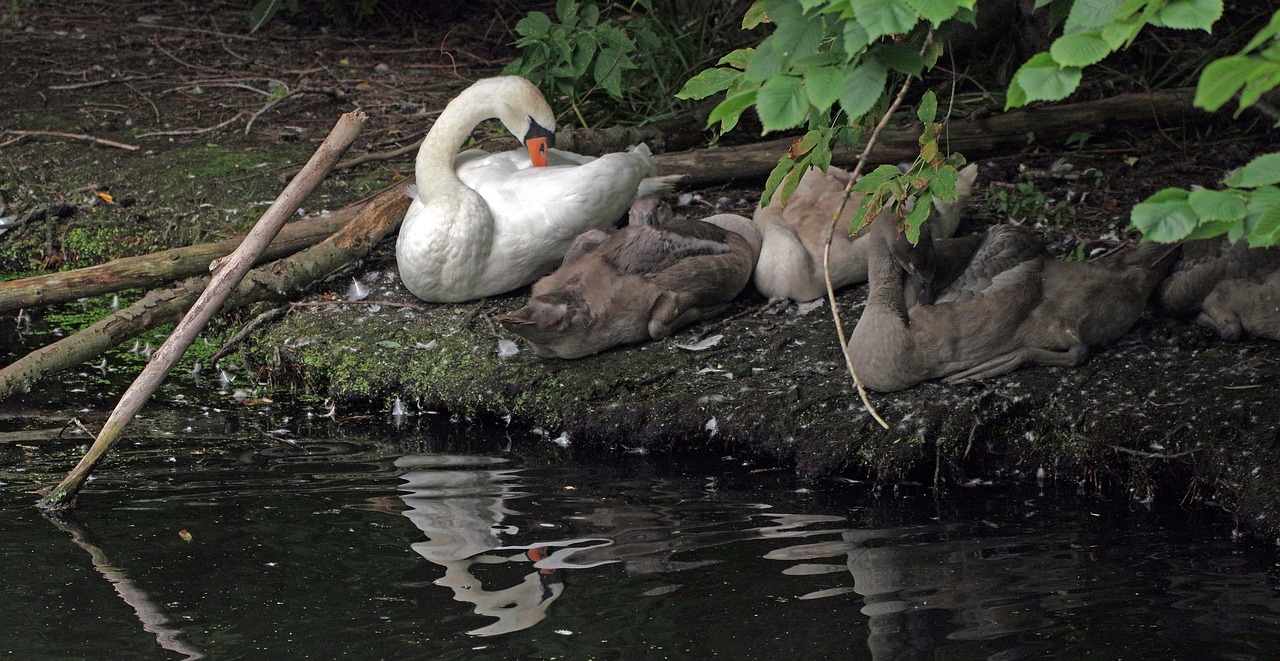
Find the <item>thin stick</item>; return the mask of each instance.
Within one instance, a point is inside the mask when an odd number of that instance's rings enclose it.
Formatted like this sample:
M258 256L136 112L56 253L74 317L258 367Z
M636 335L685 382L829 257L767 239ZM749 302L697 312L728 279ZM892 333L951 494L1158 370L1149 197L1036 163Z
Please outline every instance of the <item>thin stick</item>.
M342 116L330 134L313 155L303 173L287 186L263 215L242 244L213 276L208 286L133 383L125 392L88 452L61 483L40 500L39 506L45 509L66 509L74 505L79 490L94 468L118 438L127 424L138 412L248 271L279 230L320 182L359 133L368 117L358 109Z
M14 143L26 137L35 136L41 136L60 137L88 141L107 146L133 151L139 150L138 146L95 137L83 134L74 134L61 132L41 131L15 130L11 129L4 132L18 137L0 144L1 147Z
M870 401L866 390L856 373L851 355L847 346L829 269L830 249L835 229L852 192L852 187L864 168L881 132L887 124L895 110L901 105L910 86L911 78L906 78L895 99L872 131L846 186L843 198L833 217L823 245L824 280L840 347L850 374L865 408L884 429L889 429L890 425L880 416Z

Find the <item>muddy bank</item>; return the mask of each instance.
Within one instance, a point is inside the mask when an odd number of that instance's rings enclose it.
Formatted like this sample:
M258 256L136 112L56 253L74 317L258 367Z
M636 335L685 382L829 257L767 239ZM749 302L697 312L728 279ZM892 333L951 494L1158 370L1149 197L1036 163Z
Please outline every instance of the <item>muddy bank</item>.
M522 306L528 290L474 304L422 306L398 283L389 244L355 276L372 285L366 302L298 307L280 324L259 334L244 356L253 367L265 368L273 384L324 393L341 408L389 412L399 397L409 416L432 411L538 429L586 454L632 451L728 454L791 466L806 479L840 476L934 484L944 491L977 480L1032 480L1041 470L1048 479L1079 482L1083 491L1140 505L1208 501L1238 512L1245 527L1271 531L1280 490L1275 478L1280 457L1276 431L1280 418L1273 389L1280 372L1280 350L1265 342L1222 343L1206 330L1146 315L1132 333L1098 352L1077 369L1035 367L973 385L951 387L933 383L872 399L893 428L883 431L858 403L838 350L829 310L770 305L753 292L742 296L720 319L683 330L665 341L618 349L577 361L539 358L492 321L495 316ZM860 314L866 288L855 286L840 295L841 314L850 328ZM499 339L516 340L520 354L499 356ZM334 281L333 296L342 300L351 281ZM718 336L719 341L701 351L688 349Z

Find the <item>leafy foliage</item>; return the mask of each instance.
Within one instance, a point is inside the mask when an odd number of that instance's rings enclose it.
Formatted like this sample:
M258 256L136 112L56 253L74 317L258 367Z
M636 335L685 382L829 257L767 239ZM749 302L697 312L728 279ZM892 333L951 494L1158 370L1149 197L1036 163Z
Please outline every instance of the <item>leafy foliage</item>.
M710 47L712 24L723 8L692 18L685 15L693 10L676 2L655 5L655 0L634 0L629 5L557 0L554 18L541 11L532 11L515 25L521 55L504 69L504 73L528 77L550 97L572 107L583 127L590 121L651 121L674 113L678 103L672 92L701 61Z
M916 78L934 65L943 50L932 37L934 27L951 20L973 20L975 0L758 0L747 13L741 26L746 30L772 23L773 29L757 47L737 49L721 59L716 66L692 77L677 96L696 100L723 93L726 98L710 113L709 126L718 124L722 133L736 128L743 113L754 106L765 133L803 127L807 130L770 174L762 198L766 203L780 186L784 202L790 196L809 167L828 168L834 142L853 148L889 105L885 89L892 79ZM862 200L863 218L871 218L887 204L904 205L909 196L921 198L907 215L907 228L913 238L930 210L932 196L954 201L957 169L964 157L941 155L937 146L940 124L935 124L936 101L930 92L919 108L926 129L921 138L922 153L907 173L887 166L870 173L854 189L867 193Z

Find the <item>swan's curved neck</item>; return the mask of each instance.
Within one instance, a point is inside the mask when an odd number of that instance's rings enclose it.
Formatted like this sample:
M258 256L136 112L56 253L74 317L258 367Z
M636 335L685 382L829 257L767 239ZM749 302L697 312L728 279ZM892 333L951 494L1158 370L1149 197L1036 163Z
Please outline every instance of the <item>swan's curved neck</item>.
M463 143L480 122L498 115L482 97L467 90L451 101L441 113L424 139L417 155L415 164L416 182L420 195L427 194L442 187L462 185L454 170L454 159Z
M907 317L904 296L904 274L902 269L896 262L890 252L890 247L885 244L883 237L872 235L868 253L868 271L869 289L866 305L867 310L874 309L892 314L905 322Z

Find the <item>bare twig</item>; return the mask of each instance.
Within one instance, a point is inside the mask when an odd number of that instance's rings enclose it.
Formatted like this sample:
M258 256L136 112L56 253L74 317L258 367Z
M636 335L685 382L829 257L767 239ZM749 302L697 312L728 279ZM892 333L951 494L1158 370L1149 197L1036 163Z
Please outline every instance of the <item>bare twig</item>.
M291 303L291 307L307 307L351 304L356 305L384 306L386 307L410 309L420 311L427 311L432 308L416 304L392 301L374 300L343 300L307 301Z
M16 136L16 138L0 143L0 147L15 143L27 137L42 136L67 138L87 141L107 146L133 151L139 150L138 146L95 137L83 134L74 134L61 132L17 130L10 129L3 132Z
M215 364L247 339L254 331L263 325L281 317L289 311L289 306L280 306L266 311L254 318L223 344L208 360L209 364Z
M1175 459L1191 455L1197 450L1193 448L1185 451L1171 454L1142 451L1124 447L1108 443L1108 447L1118 452L1145 458L1167 460Z
M130 76L78 83L61 85L52 85L47 88L51 90L71 90L87 88L116 83L126 83L132 81L153 79L159 77L160 73L151 75L138 75Z

